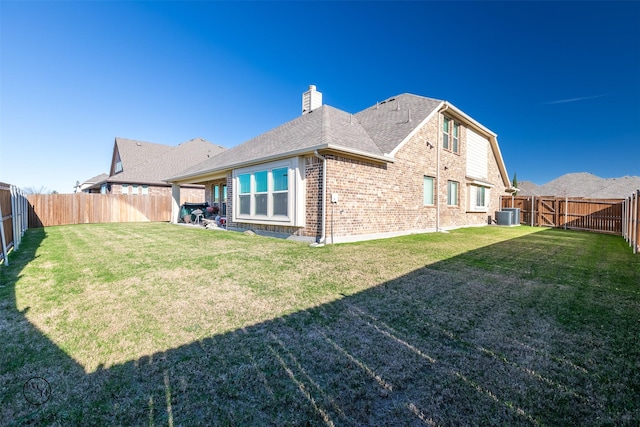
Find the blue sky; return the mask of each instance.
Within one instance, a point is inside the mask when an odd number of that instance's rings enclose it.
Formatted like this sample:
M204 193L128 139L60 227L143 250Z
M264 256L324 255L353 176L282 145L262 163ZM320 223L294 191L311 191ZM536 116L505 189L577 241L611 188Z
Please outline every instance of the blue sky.
M640 1L631 2L289 2L246 2L0 1L0 180L23 187L43 187L63 193L72 191L75 183L109 170L115 136L173 145L198 137L230 148L300 115L302 93L313 83L323 93L323 103L354 113L391 96L406 92L449 101L496 133L509 175L541 184L568 172L589 172L605 178L640 174Z

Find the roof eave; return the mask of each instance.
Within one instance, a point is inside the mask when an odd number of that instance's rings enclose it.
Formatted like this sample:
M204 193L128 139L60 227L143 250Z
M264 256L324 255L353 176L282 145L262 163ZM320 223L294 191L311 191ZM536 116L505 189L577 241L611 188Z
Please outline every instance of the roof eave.
M190 182L203 182L210 180L235 169L278 160L312 153L318 150L329 150L341 152L356 157L363 158L380 162L392 163L396 160L387 155L379 155L343 147L333 144L321 144L314 146L305 148L267 156L257 159L229 164L220 167L167 178L162 181L177 184ZM197 181L193 180L197 178Z

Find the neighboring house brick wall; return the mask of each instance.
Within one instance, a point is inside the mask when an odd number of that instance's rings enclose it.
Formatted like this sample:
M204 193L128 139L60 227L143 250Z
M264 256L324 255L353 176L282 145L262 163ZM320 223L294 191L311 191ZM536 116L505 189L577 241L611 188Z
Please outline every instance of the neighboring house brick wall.
M205 200L205 192L204 188L181 187L180 192L180 204L187 202L201 202ZM147 187L148 191L148 195L157 196L164 196L171 197L171 187L157 186L150 185ZM111 194L122 194L122 184L118 183L111 183ZM138 185L138 195L142 196L142 185L135 184ZM132 184L127 184L131 193L132 190Z

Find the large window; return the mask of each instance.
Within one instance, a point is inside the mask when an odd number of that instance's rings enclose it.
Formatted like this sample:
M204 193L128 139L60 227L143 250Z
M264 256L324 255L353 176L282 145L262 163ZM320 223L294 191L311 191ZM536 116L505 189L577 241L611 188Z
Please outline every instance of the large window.
M447 184L447 205L450 206L457 206L458 204L458 182L452 181L448 181Z
M297 158L285 161L275 162L234 171L234 185L237 190L234 202L233 216L235 221L242 222L269 223L278 223L284 225L300 225L304 223L302 212L304 212L304 187L302 179L304 162Z
M432 177L424 176L423 183L423 204L426 206L430 205L434 205L434 178Z
M455 153L459 153L459 143L460 125L449 118L445 117L443 120L442 137L443 143L443 147L445 150L452 151Z

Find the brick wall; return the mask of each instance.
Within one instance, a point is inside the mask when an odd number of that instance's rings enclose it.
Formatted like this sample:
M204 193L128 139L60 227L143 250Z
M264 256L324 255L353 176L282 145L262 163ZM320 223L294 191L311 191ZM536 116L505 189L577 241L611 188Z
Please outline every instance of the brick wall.
M486 224L488 215L499 209L499 199L505 189L493 151L488 149L488 181L495 186L490 191L489 208L487 212L468 212L468 181L466 177L467 129L461 124L459 139L459 154L439 148L439 121L436 115L412 136L395 154L393 163L381 163L335 154L326 154L327 164L326 237L330 243L332 235L337 238L349 236L402 233L436 230L436 226L447 228ZM305 224L304 228L228 222L230 227L241 228L314 238L321 235L322 161L311 154L305 160L306 205L305 210ZM424 176L433 177L435 184L435 204L424 206ZM447 207L447 184L449 180L458 182L458 205ZM233 203L232 173L227 174L227 219L232 219ZM440 151L440 176L437 182L438 151ZM338 203L331 203L331 193L337 193ZM440 219L438 225L436 204L440 205Z
M488 150L488 181L495 185L490 192L489 212L468 213L468 189L466 175L466 129L461 125L459 154L440 149L440 179L437 183L438 121L437 115L422 127L395 155L395 163L381 164L339 156L328 156L327 235L330 239L332 231L334 237L385 233L400 233L409 231L432 230L436 228L436 206L425 206L423 198L424 176L434 177L436 198L440 206L440 228L487 224L487 215L497 208L500 196L505 188L492 150ZM458 182L458 205L447 207L447 183L449 179ZM339 201L335 205L330 202L332 193L337 193ZM427 141L434 147L428 146Z
M205 199L205 188L181 187L180 194L180 204L187 202L203 202ZM171 186L160 186L148 185L148 195L157 195L171 197ZM112 183L111 186L111 194L122 194L122 184ZM138 195L142 196L142 185L138 185ZM129 183L129 191L132 195L132 185Z

